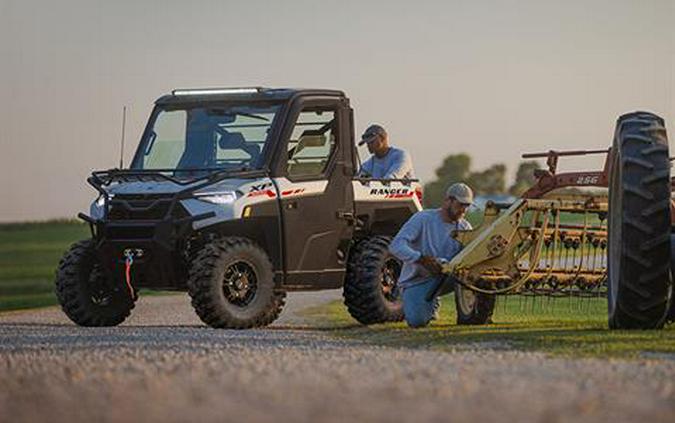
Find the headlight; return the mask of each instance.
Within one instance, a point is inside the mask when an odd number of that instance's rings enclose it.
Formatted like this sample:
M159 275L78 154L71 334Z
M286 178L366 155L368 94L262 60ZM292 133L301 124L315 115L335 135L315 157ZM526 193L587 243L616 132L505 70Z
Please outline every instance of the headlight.
M195 194L195 197L200 200L214 204L218 204L220 205L233 203L237 198L236 194L233 192L215 192L211 193L207 193L199 194L200 193Z
M105 198L103 195L99 195L95 202L95 206L99 207L99 208L104 206L105 202ZM108 194L108 199L111 200L114 196L114 194Z

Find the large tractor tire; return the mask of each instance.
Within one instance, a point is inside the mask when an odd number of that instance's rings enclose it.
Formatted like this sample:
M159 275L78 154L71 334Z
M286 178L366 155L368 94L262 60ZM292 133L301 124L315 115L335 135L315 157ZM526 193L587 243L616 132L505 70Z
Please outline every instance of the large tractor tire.
M455 302L457 314L457 325L480 325L492 323L492 316L495 308L496 296L482 293L476 292L464 287L458 283L455 287Z
M123 322L129 315L134 306L135 300L124 283L111 284L107 281L95 249L95 244L93 240L83 240L72 245L61 260L56 273L55 288L57 299L66 315L78 325L94 327L101 326L114 326Z
M343 294L345 304L351 316L364 325L403 320L403 313L398 280L402 266L401 262L387 250L392 237L380 236L373 236L361 240L352 247L348 261Z
M670 167L667 138L663 120L657 116L647 112L636 112L622 116L618 119L612 151L611 171L609 184L608 275L608 301L609 327L613 329L648 329L661 328L665 321L672 285L670 273L670 235L671 231L670 210Z
M193 308L202 321L211 327L220 328L242 329L265 326L277 319L281 312L285 302L285 293L275 291L273 267L265 251L246 238L227 237L212 240L199 249L190 263L188 281L188 290Z

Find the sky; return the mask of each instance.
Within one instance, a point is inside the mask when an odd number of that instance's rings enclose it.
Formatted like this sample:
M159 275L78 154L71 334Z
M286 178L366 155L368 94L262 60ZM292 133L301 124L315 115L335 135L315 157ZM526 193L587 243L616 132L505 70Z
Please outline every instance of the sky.
M666 117L667 126L675 134L675 0L622 0L364 1L127 1L61 1L0 0L0 222L72 217L86 209L96 193L84 182L91 171L118 165L122 107L127 106L127 164L156 98L178 87L255 86L333 88L346 91L354 108L357 136L373 121L386 126L392 143L412 153L416 174L424 181L430 181L445 155L464 152L471 154L475 170L504 162L513 175L523 152L557 149L595 149L609 146L618 115L643 108ZM602 167L601 157L563 161L562 166L571 170Z

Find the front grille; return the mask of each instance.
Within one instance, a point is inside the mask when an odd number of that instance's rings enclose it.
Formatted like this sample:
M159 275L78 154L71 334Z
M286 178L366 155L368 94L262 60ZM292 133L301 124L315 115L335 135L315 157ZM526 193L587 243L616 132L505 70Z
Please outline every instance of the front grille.
M151 226L147 227L108 227L106 230L106 238L112 240L151 240L154 235L154 227Z
M113 220L137 220L141 221L150 220L162 220L167 217L171 205L172 199L165 196L149 195L126 195L113 197L109 204L108 219ZM181 218L189 215L178 201L175 206L171 217L176 218Z

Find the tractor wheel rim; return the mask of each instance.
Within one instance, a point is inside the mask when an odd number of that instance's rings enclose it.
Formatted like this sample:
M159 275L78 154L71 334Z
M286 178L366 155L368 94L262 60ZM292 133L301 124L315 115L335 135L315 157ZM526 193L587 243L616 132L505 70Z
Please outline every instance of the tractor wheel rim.
M468 289L458 286L456 290L456 295L458 295L458 302L461 310L463 314L470 314L473 310L475 306L476 302L476 293Z

